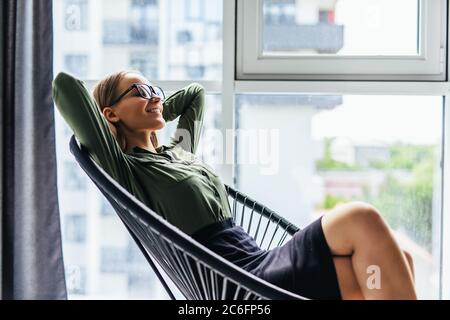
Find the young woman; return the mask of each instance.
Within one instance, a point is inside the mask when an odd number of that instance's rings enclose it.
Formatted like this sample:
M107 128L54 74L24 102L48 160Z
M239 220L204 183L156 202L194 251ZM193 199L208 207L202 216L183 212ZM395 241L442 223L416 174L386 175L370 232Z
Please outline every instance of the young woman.
M391 230L387 225L376 208L366 203L354 202L339 206L297 233L283 246L268 251L260 249L252 237L233 223L226 191L218 175L207 165L201 162L195 155L201 133L204 110L204 89L198 84L194 83L166 97L161 89L151 85L147 79L137 72L118 72L107 77L96 84L92 99L83 82L65 73L61 73L54 79L53 90L54 100L61 114L79 140L89 151L103 169L140 200L175 226L230 261L263 279L308 298L321 299L416 299L413 265L411 255L400 249ZM164 127L166 122L174 120L179 117L177 130L169 145L159 145L156 132Z

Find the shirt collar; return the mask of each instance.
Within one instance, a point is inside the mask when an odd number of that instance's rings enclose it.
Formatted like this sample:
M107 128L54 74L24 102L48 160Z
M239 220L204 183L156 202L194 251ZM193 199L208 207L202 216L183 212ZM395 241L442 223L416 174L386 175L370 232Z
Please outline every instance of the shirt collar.
M156 153L136 146L129 150L128 153L143 153L155 155L163 154L164 152L173 148L174 147L169 147L165 145L162 145L156 148Z

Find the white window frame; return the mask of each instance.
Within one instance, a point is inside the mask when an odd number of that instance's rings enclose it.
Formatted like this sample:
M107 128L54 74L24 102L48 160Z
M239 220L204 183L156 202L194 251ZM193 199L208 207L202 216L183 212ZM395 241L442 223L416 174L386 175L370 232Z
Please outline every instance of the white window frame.
M263 53L263 0L237 0L237 41L236 78L240 80L257 79L316 80L375 80L440 81L446 80L446 49L447 43L446 32L447 0L420 0L420 13L419 17L420 25L420 46L418 55L404 56L340 56L331 54L315 55L296 55L285 53Z

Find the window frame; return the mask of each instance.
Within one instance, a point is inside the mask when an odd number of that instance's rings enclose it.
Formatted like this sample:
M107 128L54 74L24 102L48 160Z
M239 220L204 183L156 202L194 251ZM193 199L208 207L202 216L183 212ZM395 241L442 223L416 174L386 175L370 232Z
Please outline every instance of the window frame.
M338 80L413 81L443 81L447 78L445 57L447 48L446 28L447 2L443 0L420 0L421 15L419 14L421 27L419 37L424 40L420 42L420 48L418 56L357 56L339 56L330 54L318 55L267 54L262 51L263 16L262 7L264 0L237 0L237 40L236 79L241 80L267 80L271 79L300 80ZM437 28L440 32L434 32Z
M243 77L239 69L242 63L242 54L239 50L239 45L242 40L242 32L238 32L239 19L243 19L239 7L244 0L235 0L233 1L224 1L223 22L224 33L223 38L223 60L222 105L227 107L223 107L222 111L223 115L222 128L225 138L225 131L235 128L235 101L234 96L237 94L269 92L287 94L341 94L394 95L438 95L444 98L442 126L441 179L440 219L439 242L438 247L439 299L450 299L450 233L445 234L444 230L450 230L450 197L444 197L450 194L450 84L447 76L438 81L429 81L425 77L419 81L412 81L400 78L384 81L378 77L373 77L368 81L359 81L363 79L353 79L353 81L336 81L332 77L328 78L302 79L284 79L278 74L271 74L269 80L265 74L258 77ZM445 43L450 44L449 20L446 6L445 14L441 16L440 30L445 29ZM222 174L230 181L236 182L236 166L225 163L223 167ZM233 138L227 147L226 153L231 152L232 159L236 159L236 144ZM450 56L447 49L444 56L445 75L450 73Z

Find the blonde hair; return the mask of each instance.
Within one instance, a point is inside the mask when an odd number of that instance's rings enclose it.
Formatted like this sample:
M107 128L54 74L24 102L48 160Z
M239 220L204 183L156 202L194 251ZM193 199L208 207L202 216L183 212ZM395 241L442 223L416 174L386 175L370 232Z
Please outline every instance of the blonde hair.
M114 99L118 97L120 93L117 92L120 81L128 74L133 73L141 75L143 74L138 71L131 70L127 71L122 71L111 74L107 76L103 79L96 83L92 93L102 113L104 108L110 106ZM117 132L117 136L116 138L122 151L126 151L127 147L125 134L123 132L120 128L120 122L118 125L114 124ZM159 146L158 138L155 132L152 132L150 140L153 145L155 149Z

